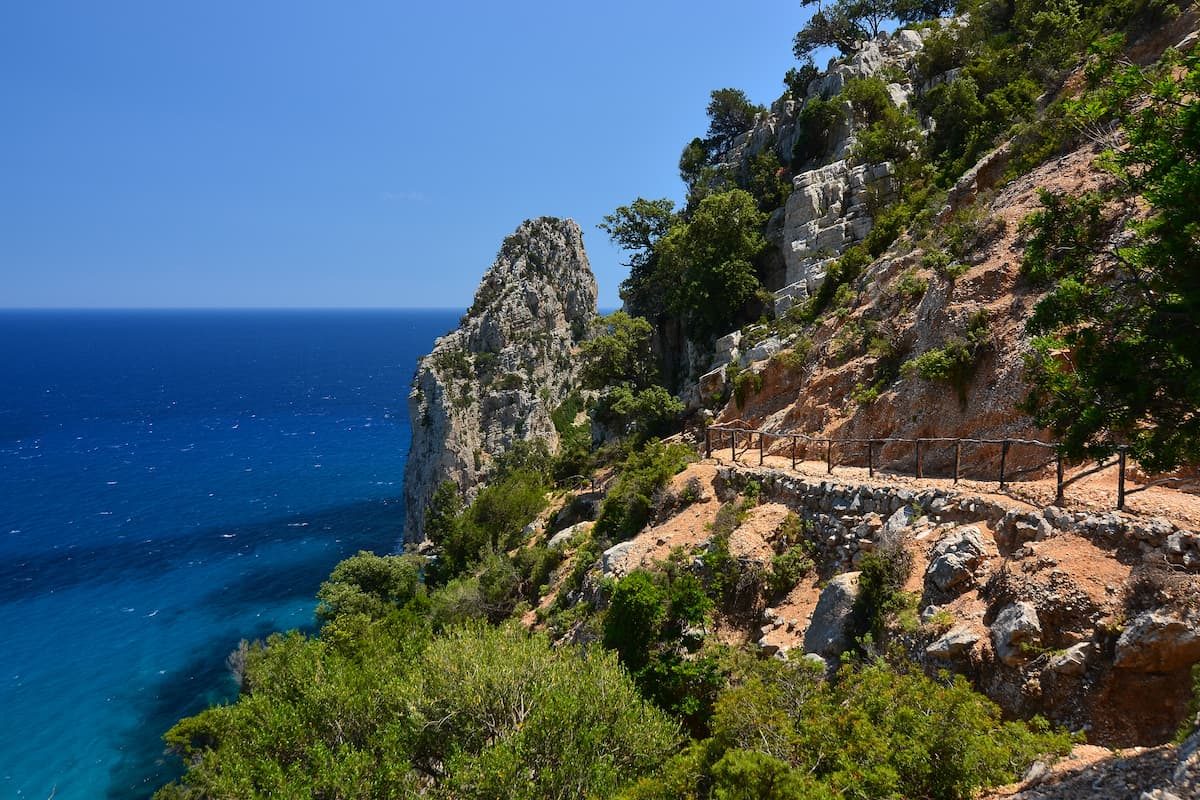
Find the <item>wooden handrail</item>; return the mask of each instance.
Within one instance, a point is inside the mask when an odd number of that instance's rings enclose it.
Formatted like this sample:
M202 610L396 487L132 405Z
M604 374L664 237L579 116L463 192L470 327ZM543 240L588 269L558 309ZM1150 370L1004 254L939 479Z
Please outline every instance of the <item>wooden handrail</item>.
M737 437L742 434L747 436L746 449L750 448L754 436L758 435L759 465L763 463L766 437L791 440L792 470L797 468L796 446L799 441L815 444L824 444L826 449L825 457L827 474L832 474L834 466L833 449L835 445L867 445L868 474L873 477L875 471L874 458L875 446L881 444L910 444L914 446L916 478L923 478L922 445L951 442L955 446L954 463L954 483L959 481L961 444L998 445L1002 447L999 477L999 485L1002 490L1006 488L1006 470L1008 453L1012 446L1031 446L1056 451L1056 494L1054 503L1059 506L1063 503L1065 483L1062 454L1058 443L1018 438L991 439L968 437L896 437L840 438L812 436L806 434L777 432L739 426L713 425L705 428L705 456L711 458L713 449L712 431L729 433L728 445L733 461L737 462ZM1127 492L1125 487L1126 469L1126 447L1122 446L1118 448L1118 492L1116 508L1124 511Z

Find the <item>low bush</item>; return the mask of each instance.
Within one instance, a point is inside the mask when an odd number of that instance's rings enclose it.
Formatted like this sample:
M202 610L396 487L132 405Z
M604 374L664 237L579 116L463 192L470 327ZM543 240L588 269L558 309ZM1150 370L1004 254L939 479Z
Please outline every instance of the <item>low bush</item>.
M809 547L802 545L794 545L773 557L771 570L767 578L767 586L772 595L778 597L786 594L792 590L803 577L811 571L815 565L809 554Z
M942 347L929 350L904 364L901 371L904 376L909 378L917 376L926 380L945 382L955 388L961 404L965 407L967 402L967 388L974 373L980 356L988 345L989 339L986 311L980 310L970 317L964 337L953 337Z
M616 480L602 503L593 531L595 537L611 541L621 541L634 535L645 525L649 517L653 493L666 484L695 455L683 445L666 445L657 440L650 440L641 448L632 452L621 466Z

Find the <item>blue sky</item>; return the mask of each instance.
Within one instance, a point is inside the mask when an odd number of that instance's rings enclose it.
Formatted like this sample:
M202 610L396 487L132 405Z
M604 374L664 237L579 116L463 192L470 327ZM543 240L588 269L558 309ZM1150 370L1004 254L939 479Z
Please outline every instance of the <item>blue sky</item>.
M0 307L465 307L501 241L524 218L546 214L578 220L601 287L601 306L616 306L621 256L595 227L604 214L636 197L682 196L676 166L682 146L706 127L704 109L711 89L735 85L763 104L781 94L783 73L794 63L789 42L808 14L795 0L747 5L709 0L587 3L246 2L41 0L4 3L0 17Z

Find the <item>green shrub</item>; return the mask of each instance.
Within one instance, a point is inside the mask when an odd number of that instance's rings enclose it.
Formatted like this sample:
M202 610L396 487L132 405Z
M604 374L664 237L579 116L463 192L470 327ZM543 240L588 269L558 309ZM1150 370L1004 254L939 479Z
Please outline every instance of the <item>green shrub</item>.
M651 645L658 640L660 629L667 620L667 591L649 571L638 569L630 573L617 582L610 600L604 623L604 645L618 653L623 663L632 671L637 671L646 665L649 659Z
M843 112L841 99L828 100L820 98L813 98L806 103L797 118L797 125L802 132L796 139L792 155L792 164L795 169L822 156L829 148L830 138L835 127L841 120Z
M952 282L963 275L969 269L969 265L961 261L955 260L947 251L938 248L928 250L922 257L921 262L922 267L933 271L940 276Z
M852 78L846 82L840 96L850 103L856 116L860 122L869 125L881 121L889 110L895 108L886 84L881 78L872 76L863 78Z
M494 550L509 550L520 544L524 528L545 508L547 488L543 474L519 469L495 483L490 483L481 489L470 509L470 521L476 529L485 533L485 538Z
M687 448L678 444L666 445L657 440L650 440L641 448L632 452L619 469L617 478L602 503L593 531L593 536L611 541L625 540L635 534L647 523L652 497L655 491L665 485L695 455Z
M911 269L904 272L897 280L894 286L895 291L904 306L917 302L924 296L928 288L928 280L918 274Z
M480 586L479 577L473 575L455 577L430 595L429 619L433 630L439 632L453 627L488 619L488 610Z
M771 571L767 579L767 585L770 592L777 597L786 594L791 591L804 576L813 569L815 565L809 555L809 547L802 545L796 545L787 548L784 552L773 557Z
M679 416L684 408L683 403L674 397L662 386L654 385L637 391L627 384L622 384L613 387L600 397L595 410L595 419L622 434L631 436L637 442L651 436L668 434L677 428Z
M989 342L986 311L981 309L973 314L969 320L965 336L952 338L941 348L932 349L905 363L902 368L902 374L906 377L918 376L926 380L946 382L956 389L961 404L965 407L967 400L967 388L974 374L979 358Z
M899 164L908 161L918 154L922 139L920 126L915 115L889 105L880 118L858 133L858 137L852 150L851 157L856 163L876 164L887 162Z
M420 579L422 560L416 556L379 556L367 551L360 551L336 565L328 579L322 583L317 595L320 602L316 610L318 620L327 621L344 614L364 614L378 619L424 594L425 588Z
M1036 759L1067 752L1072 744L1067 734L1050 732L1044 722L1003 722L999 708L959 676L931 679L915 668L896 669L879 660L859 668L844 666L835 682L822 682L819 668L770 660L756 664L748 679L722 693L715 706L710 759L735 751L757 752L761 757L740 761L742 780L752 782L762 769L775 776L776 786L795 772L813 779L815 785L799 797L821 797L820 790L837 797L917 797L938 800L968 800L980 789L1014 780Z
M792 183L773 148L766 148L749 160L749 180L746 188L756 200L761 211L768 213L783 207L792 191Z
M874 223L863 244L872 258L879 258L900 236L912 214L906 204L896 203L876 213Z
M860 564L859 591L854 605L853 628L856 637L870 636L875 641L881 641L888 616L900 610L904 604L902 588L912 569L912 554L899 542L885 542L872 551L865 554Z
M727 379L732 371L731 381L733 388L733 394L736 406L739 410L744 408L747 400L761 390L763 385L763 377L761 373L753 370L741 370L736 368L733 363L728 366L735 369L727 369Z

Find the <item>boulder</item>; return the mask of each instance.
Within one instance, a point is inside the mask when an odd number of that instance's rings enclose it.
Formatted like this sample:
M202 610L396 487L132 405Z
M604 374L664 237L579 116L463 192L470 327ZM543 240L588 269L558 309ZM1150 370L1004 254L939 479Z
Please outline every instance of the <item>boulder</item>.
M858 583L860 572L849 572L833 577L822 591L804 638L804 649L806 653L814 653L824 658L836 658L850 646L848 627L859 590Z
M1082 675L1086 670L1086 663L1093 650L1092 642L1081 642L1050 658L1048 669L1053 672L1066 675Z
M956 626L930 644L926 649L926 654L931 657L946 660L956 659L968 653L981 638L979 633L965 626Z
M1156 610L1145 612L1134 618L1126 627L1117 641L1114 662L1116 668L1147 672L1170 672L1190 666L1200 660L1200 631L1194 618L1184 619L1172 613Z
M701 402L707 403L718 401L724 394L727 382L725 366L720 366L701 376L698 382L699 391Z
M602 570L605 577L621 577L630 571L630 562L631 552L636 544L632 541L625 541L617 544L604 551L601 557Z
M1004 663L1011 666L1019 665L1028 658L1025 647L1039 643L1042 631L1035 607L1030 603L1022 601L1013 603L1003 609L992 623L991 630L992 643L997 656Z
M778 353L782 349L783 344L779 338L773 336L765 339L751 348L742 355L739 362L742 367L745 367L752 363L768 359Z
M591 523L586 521L577 523L568 527L557 533L548 541L547 546L551 549L558 549L565 548L570 541L577 535L585 531L590 527Z
M889 518L884 525L883 529L883 533L886 538L895 538L899 533L912 524L914 518L914 514L911 507L907 505L903 505L896 510Z
M964 527L956 530L941 539L932 549L930 562L926 572L926 580L942 592L965 588L974 582L974 574L988 553L978 527Z

